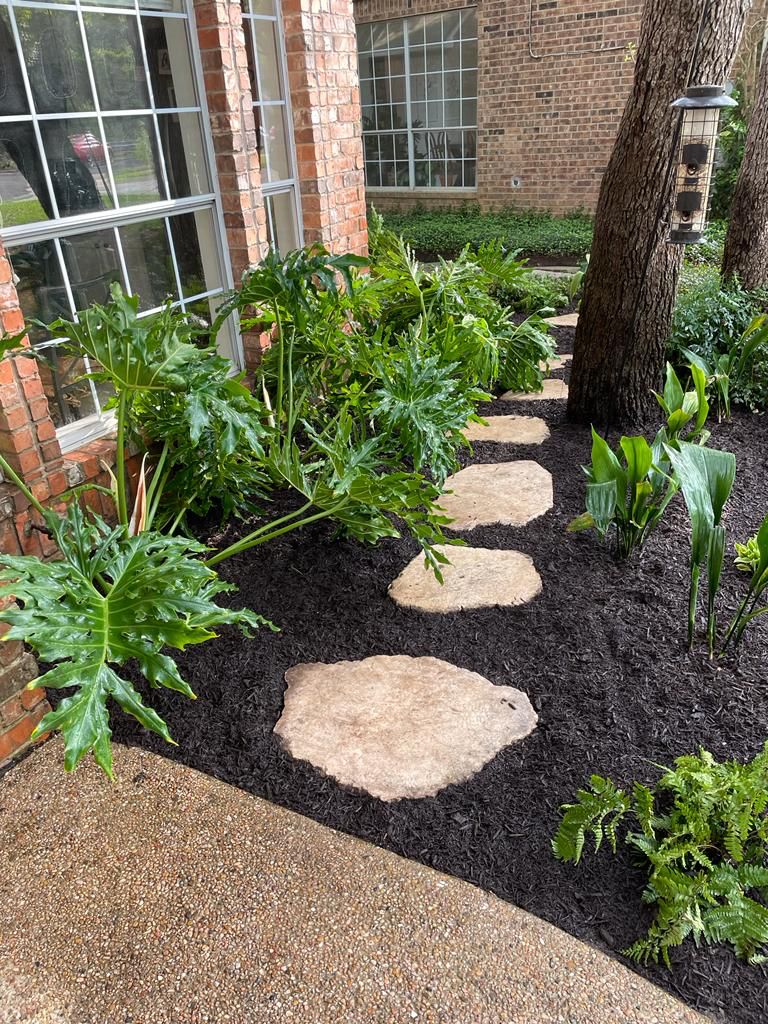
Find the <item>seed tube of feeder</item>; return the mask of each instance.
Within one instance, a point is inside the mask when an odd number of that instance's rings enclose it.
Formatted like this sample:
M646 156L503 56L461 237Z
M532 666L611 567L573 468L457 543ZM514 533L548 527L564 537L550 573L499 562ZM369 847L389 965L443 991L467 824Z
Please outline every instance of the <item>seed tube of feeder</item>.
M671 219L670 242L678 244L693 244L701 241L706 227L711 185L718 138L721 107L736 107L736 101L726 94L723 87L715 85L698 85L687 88L685 95L675 100L672 106L680 110L682 119L675 185L675 201Z

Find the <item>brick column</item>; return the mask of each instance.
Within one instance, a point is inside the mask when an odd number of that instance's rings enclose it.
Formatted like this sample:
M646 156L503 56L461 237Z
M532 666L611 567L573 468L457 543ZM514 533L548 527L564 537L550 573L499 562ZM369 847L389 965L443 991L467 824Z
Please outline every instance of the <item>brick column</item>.
M352 0L283 0L282 8L305 237L308 242L319 241L336 253L350 251L364 254L367 244L361 118L354 17Z
M67 488L60 450L36 362L27 357L4 358L0 363L0 451L11 466L24 480L40 502ZM28 746L33 728L49 709L43 690L25 691L26 684L38 675L36 662L18 640L0 644L0 765ZM0 549L7 554L33 554L41 557L51 552L52 545L44 535L32 529L29 503L15 486L3 482L0 486ZM23 328L24 321L14 284L11 264L0 241L0 322L3 333L14 334ZM8 625L0 624L0 638L8 631Z
M233 274L236 282L248 266L259 261L267 246L266 219L261 189L261 182L253 104L248 69L248 59L240 3L196 0L194 5L216 163Z

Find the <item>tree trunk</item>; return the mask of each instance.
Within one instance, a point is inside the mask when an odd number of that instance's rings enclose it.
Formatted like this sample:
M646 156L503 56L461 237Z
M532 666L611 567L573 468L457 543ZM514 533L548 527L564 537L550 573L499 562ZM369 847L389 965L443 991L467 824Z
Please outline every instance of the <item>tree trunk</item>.
M733 61L752 0L646 0L638 45L633 90L627 102L616 142L603 180L596 212L594 239L579 316L567 413L571 419L601 426L642 423L659 411L651 391L660 387L683 248L667 242L673 198L679 115L669 104L685 91L691 70L690 84L723 84ZM703 30L694 62L700 24Z
M737 276L745 289L768 288L768 50L762 60L756 96L751 111L742 164L737 179L726 238L722 274L725 281Z

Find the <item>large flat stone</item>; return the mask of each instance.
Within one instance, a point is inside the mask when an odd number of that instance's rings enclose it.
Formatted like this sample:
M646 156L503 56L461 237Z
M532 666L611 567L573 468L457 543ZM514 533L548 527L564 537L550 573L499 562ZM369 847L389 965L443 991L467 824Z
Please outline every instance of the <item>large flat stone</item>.
M567 353L553 357L548 361L544 361L539 364L542 371L546 371L548 369L552 371L563 369L565 365L571 362L573 358L572 353Z
M449 477L445 484L445 493L439 498L439 505L452 520L449 528L453 530L471 530L478 526L498 524L521 526L546 513L553 505L553 487L551 474L535 461L519 460L488 464L474 464Z
M389 595L399 605L424 611L444 613L485 607L522 605L534 599L542 590L541 579L530 557L517 551L442 545L437 549L450 559L450 564L442 567L444 583L440 584L431 570L425 567L423 556L416 556L390 586Z
M578 323L578 313L569 313L547 318L546 318L548 325L555 327L576 327Z
M545 421L541 418L511 415L486 416L486 424L472 423L468 424L464 431L464 436L471 441L523 444L540 444L551 435Z
M538 392L520 392L508 391L500 396L501 400L506 401L540 401L556 399L566 399L568 396L568 387L564 380L557 378L547 378L542 383L542 390Z
M345 785L361 789L385 801L431 796L450 784L465 782L507 745L528 735L537 725L537 716L525 694L514 688L494 685L478 674L435 658L379 655L359 661L297 665L286 672L287 687L283 713L274 730L292 756L307 761Z

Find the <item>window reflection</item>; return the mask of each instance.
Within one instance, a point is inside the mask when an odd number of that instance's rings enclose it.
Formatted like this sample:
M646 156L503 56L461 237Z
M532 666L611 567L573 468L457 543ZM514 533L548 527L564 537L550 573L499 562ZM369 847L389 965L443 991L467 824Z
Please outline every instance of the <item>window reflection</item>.
M5 228L47 219L53 217L53 209L49 198L33 126L28 123L8 123L0 126L0 226Z
M38 113L60 113L92 111L94 107L78 18L76 12L15 7L14 11L23 50L35 108Z
M85 14L84 21L101 110L135 110L148 107L149 99L140 47L136 17L123 15Z
M152 202L165 198L165 192L161 185L161 177L152 119L148 116L133 117L116 117L104 118L104 125L118 198L121 206Z
M131 291L139 295L141 311L161 306L169 297L174 300L178 299L171 255L164 220L156 220L118 228L120 235Z
M66 216L101 209L111 208L114 204L108 177L104 144L100 136L97 120L57 120L41 122L40 127L44 150L47 156L49 173L60 216Z

